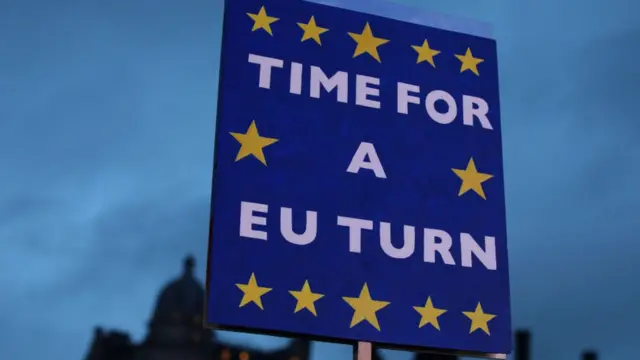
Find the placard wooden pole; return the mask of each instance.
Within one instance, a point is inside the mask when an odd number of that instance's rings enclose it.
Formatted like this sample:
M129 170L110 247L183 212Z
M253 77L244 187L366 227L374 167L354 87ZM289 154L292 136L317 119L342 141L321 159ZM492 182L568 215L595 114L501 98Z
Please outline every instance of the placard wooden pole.
M354 344L353 351L353 359L356 360L372 360L372 343L368 342L356 342L358 343Z

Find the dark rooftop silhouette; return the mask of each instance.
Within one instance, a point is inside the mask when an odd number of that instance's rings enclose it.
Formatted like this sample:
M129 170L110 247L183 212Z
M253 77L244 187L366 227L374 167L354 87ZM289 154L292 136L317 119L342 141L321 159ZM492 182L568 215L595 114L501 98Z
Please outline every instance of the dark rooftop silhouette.
M100 327L94 328L94 336L84 360L240 360L310 360L312 342L306 339L294 339L284 348L273 351L260 351L239 345L225 343L216 339L214 331L203 327L202 312L204 308L205 290L201 283L194 275L196 263L194 256L188 255L183 259L183 267L181 275L170 281L160 289L149 323L147 336L140 344L133 343L126 332L115 330L106 331ZM519 330L514 333L515 339L514 360L542 360L531 356L531 333L527 330ZM413 360L457 360L457 356L428 353L416 353ZM598 360L596 351L589 350L582 353L581 360ZM374 347L373 360L383 360L378 347Z

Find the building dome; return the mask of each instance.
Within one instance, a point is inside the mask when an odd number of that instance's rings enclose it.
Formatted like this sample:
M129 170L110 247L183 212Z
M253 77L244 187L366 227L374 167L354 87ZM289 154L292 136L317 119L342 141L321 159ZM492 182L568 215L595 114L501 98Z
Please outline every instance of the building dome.
M195 259L191 256L187 256L183 262L183 272L179 277L171 281L163 287L158 296L153 316L152 322L158 322L162 323L171 322L182 322L188 319L197 324L202 324L201 318L204 307L205 292L203 287L193 274L195 265Z
M195 259L188 255L183 261L183 269L182 274L162 287L157 297L150 322L147 336L139 343L132 342L126 333L114 331L106 331L99 327L95 329L94 337L85 360L135 359L142 360L171 360L175 359L204 360L218 359L286 360L308 360L311 345L308 339L297 339L292 341L288 347L267 352L219 341L215 338L215 334L211 329L203 327L202 315L205 302L205 291L202 285L194 276Z
M205 291L202 285L194 276L195 259L191 256L187 256L183 261L183 270L181 275L164 286L159 293L149 326L148 342L175 343L210 341L212 334L211 330L203 328L203 314L205 298Z

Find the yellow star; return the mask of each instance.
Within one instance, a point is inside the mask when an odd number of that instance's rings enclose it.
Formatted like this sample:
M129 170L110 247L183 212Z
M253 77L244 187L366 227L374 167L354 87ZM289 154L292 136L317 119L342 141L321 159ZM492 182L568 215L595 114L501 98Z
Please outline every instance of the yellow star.
M376 312L390 304L386 301L378 301L372 299L369 290L368 285L365 283L358 298L348 297L343 297L343 300L349 304L354 309L354 313L351 321L350 328L351 328L365 320L371 324L376 329L380 332L380 326L377 319Z
M471 50L467 48L465 55L461 55L455 54L455 56L461 61L461 65L460 74L466 70L471 70L475 75L480 76L477 68L478 64L482 63L485 59L477 58L473 57Z
M426 38L421 46L413 45L412 44L412 48L418 53L418 58L416 63L420 63L425 61L429 62L435 69L435 64L433 58L436 55L440 53L440 51L436 50L430 48Z
M239 133L229 133L242 145L236 157L235 161L238 161L250 155L252 155L265 165L267 165L265 157L263 152L263 148L272 144L279 140L274 138L261 137L259 134L254 120L250 125L246 133L245 134Z
M485 313L484 312L479 301L474 312L464 312L462 313L472 321L469 334L478 329L482 329L487 335L490 335L488 324L489 321L496 317L496 315Z
M479 173L476 168L473 158L471 158L465 170L457 169L451 169L462 181L458 196L460 196L467 192L467 191L472 190L476 193L481 197L486 200L485 194L483 190L482 183L492 178L493 175L483 173Z
M381 62L381 60L376 47L385 44L390 40L375 37L372 32L371 28L368 22L367 22L361 34L354 33L348 32L349 36L358 44L354 52L353 58L354 58L366 52L379 62Z
M311 312L314 316L318 316L317 315L314 303L318 300L324 296L323 294L313 293L310 288L309 284L306 279L303 286L300 291L289 291L292 296L296 298L297 302L294 314L304 309L306 309Z
M321 42L320 35L328 31L328 29L317 26L314 16L311 17L308 23L297 23L298 25L304 32L301 42L310 39L314 39L317 44L322 45Z
M254 22L253 29L252 27L252 32L261 29L265 30L269 35L273 36L272 30L270 26L273 23L279 20L279 18L272 17L267 15L266 11L263 5L257 14L247 13L247 14Z
M264 310L263 305L261 300L261 296L271 291L273 288L260 287L257 282L254 273L252 273L249 280L248 284L236 284L237 287L243 292L243 296L240 303L239 307L242 307L250 303L254 303L262 310Z
M446 312L447 310L435 308L432 303L431 297L428 297L424 307L415 306L413 307L421 316L420 322L418 327L421 328L427 324L430 324L439 331L440 329L438 319L438 317Z

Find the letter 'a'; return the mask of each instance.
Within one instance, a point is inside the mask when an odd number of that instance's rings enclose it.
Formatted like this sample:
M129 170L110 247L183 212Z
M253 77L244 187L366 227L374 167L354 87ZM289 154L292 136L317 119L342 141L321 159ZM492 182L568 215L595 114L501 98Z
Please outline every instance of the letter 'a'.
M373 144L366 142L362 142L356 151L347 169L347 172L357 174L360 169L368 169L373 171L376 177L386 179L386 175L377 153Z

